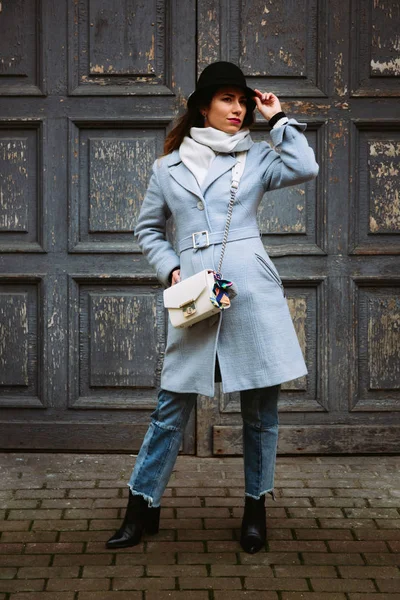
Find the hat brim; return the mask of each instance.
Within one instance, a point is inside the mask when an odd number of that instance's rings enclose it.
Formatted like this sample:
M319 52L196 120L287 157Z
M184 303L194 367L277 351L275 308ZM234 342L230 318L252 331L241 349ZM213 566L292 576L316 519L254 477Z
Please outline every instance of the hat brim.
M188 108L192 108L196 102L201 96L204 91L210 88L215 87L216 89L230 85L237 87L243 87L233 83L231 84L222 84L218 85L214 84L207 86L193 92L188 96L187 100L187 104ZM247 86L243 88L246 94L246 95L250 101L250 103L254 105L251 109L252 111L256 108L256 104L253 98L256 96L256 91Z

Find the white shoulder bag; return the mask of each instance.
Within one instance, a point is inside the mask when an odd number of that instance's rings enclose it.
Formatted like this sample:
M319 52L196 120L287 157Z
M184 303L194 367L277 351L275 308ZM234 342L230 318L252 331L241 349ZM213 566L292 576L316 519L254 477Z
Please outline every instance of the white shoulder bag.
M232 179L230 191L230 199L221 249L221 253L217 273L206 269L165 289L163 293L164 305L168 310L171 323L175 328L185 328L222 311L230 306L230 302L226 303L217 301L214 292L216 283L221 282L223 287L226 280L222 280L221 269L227 242L236 193L245 164L247 152L240 152L236 154L238 160L232 168ZM226 295L222 292L221 296ZM228 286L232 285L230 281Z

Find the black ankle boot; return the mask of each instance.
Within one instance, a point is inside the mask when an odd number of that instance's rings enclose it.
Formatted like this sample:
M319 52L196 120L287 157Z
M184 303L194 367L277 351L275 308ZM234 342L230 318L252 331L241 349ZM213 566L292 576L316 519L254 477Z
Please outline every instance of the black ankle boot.
M155 534L159 532L160 510L161 507L149 507L147 501L140 495L134 495L129 489L129 497L128 504L123 522L120 528L106 543L106 547L110 549L130 547L139 544L144 531L150 534Z
M266 539L266 522L265 499L264 495L257 500L249 496L245 496L245 505L241 528L240 544L245 552L253 554L257 552L265 545Z

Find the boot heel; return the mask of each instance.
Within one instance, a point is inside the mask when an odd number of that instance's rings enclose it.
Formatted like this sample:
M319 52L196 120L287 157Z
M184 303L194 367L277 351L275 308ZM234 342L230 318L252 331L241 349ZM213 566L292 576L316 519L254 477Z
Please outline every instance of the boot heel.
M149 507L146 512L145 517L145 530L148 534L153 535L159 533L160 514L161 506L157 507Z

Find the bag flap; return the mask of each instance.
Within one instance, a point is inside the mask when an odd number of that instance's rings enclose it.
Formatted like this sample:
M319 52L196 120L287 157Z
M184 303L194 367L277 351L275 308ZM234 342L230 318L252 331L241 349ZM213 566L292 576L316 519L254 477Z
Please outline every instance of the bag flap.
M207 285L207 271L203 270L195 275L188 278L164 290L163 294L164 302L164 306L167 308L179 308L184 304L197 299Z

